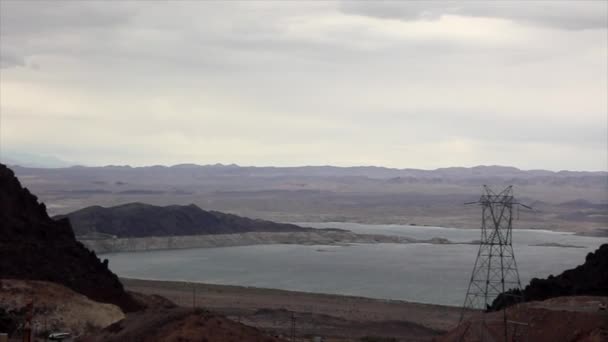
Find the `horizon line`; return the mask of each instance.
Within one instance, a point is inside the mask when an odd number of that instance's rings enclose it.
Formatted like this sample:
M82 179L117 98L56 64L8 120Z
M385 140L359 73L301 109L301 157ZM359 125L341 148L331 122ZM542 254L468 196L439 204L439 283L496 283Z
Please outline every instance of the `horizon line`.
M603 173L608 173L608 170L572 170L564 169L556 170L537 168L527 169L519 168L514 166L494 164L482 164L471 166L447 166L435 168L423 168L407 167L403 168L374 165L357 165L343 166L327 164L314 164L286 166L264 165L240 165L236 163L228 163L230 164L218 163L201 164L193 163L161 164L132 165L128 164L116 164L94 165L76 164L61 166L24 166L17 163L6 163L0 161L1 164L24 168L39 169L57 169L80 168L134 168L146 168L159 167L168 168L191 167L222 167L245 168L281 168L285 169L308 168L334 168L343 169L366 168L371 168L401 171L425 171L429 172L450 169L461 169L492 168L490 167L516 169L514 170L525 172L542 171L555 173L566 172Z

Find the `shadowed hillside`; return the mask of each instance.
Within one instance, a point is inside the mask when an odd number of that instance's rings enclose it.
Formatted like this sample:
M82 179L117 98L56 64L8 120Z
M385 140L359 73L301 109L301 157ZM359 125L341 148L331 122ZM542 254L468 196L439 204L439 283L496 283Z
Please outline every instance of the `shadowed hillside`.
M586 258L585 263L573 269L567 270L556 276L550 276L546 279L533 278L523 291L524 301L535 301L564 296L579 296L583 295L594 296L608 296L608 244L604 244L594 252L588 254ZM516 290L512 290L496 298L492 305L491 310L499 310L507 306L515 304L511 298L520 298L522 291Z
M2 278L9 278L50 281L64 285L94 300L118 305L125 311L133 311L139 309L139 305L125 292L117 276L108 269L107 262L101 262L93 252L87 249L75 238L68 219L53 220L47 214L45 205L38 202L36 197L23 187L10 169L0 163L0 273Z
M58 219L68 218L72 223L76 235L84 235L94 233L110 234L119 237L135 237L187 235L224 234L252 232L290 232L307 231L311 229L289 224L282 224L268 221L251 219L215 211L206 211L193 204L185 206L173 205L164 207L138 203L132 203L108 208L97 206L88 207L65 215L54 217Z

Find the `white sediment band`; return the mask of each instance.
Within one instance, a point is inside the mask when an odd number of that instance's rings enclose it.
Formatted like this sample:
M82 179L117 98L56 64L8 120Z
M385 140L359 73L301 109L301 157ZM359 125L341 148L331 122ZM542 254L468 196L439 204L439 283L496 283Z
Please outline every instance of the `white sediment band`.
M98 253L127 252L169 249L206 248L271 244L331 245L358 243L422 243L447 244L452 242L445 239L435 238L428 240L417 240L410 237L369 234L358 234L346 231L326 231L321 230L306 232L255 232L232 234L198 235L155 237L99 239L92 240L84 239L80 240L84 245Z

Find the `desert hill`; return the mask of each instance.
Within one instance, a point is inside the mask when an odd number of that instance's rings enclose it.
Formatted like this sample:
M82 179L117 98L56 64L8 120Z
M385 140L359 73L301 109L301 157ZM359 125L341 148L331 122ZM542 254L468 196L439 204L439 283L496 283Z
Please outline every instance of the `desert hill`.
M587 172L528 170L499 166L457 167L432 170L396 169L377 167L344 167L322 166L288 167L243 167L235 165L203 165L183 164L172 166L132 167L128 166L76 167L50 169L15 167L15 172L26 185L47 203L52 214L66 214L92 205L111 206L139 202L161 206L195 204L201 208L279 222L328 222L332 221L387 224L410 224L467 228L478 227L479 216L475 208L462 206L466 203L479 199L481 183L497 189L510 185L515 185L515 194L520 201L535 208L533 213L522 211L517 228L535 228L570 231L599 235L606 234L608 214L607 172Z
M130 203L122 205L106 208L98 206L92 206L65 215L54 217L58 219L69 218L76 235L84 235L96 233L107 234L119 237L176 236L189 235L224 234L254 232L299 232L312 230L291 224L284 224L261 220L256 220L215 211L206 211L193 204L184 206L176 205L164 206L157 206L140 203Z
M506 313L508 323L507 327L508 341L520 341L553 342L557 341L572 342L597 342L606 341L608 337L608 314L604 311L598 311L598 306L608 304L608 297L578 296L571 297L561 297L544 300L518 304L507 308ZM433 340L437 342L451 342L504 341L504 313L500 311L480 314L484 317L478 316L465 321L446 334Z
M573 269L567 270L556 276L550 276L546 279L533 278L530 282L522 291L509 291L508 294L523 295L523 301L538 301L556 297L567 296L608 296L608 244L602 244L595 252L589 253L586 257L585 262ZM508 296L500 295L492 304L492 310L498 310L515 303L506 299L514 296Z
M50 218L47 214L45 205L38 202L37 198L22 186L11 170L0 163L0 273L2 278L49 281L61 284L96 301L115 304L127 312L139 309L139 305L125 292L117 276L108 269L106 262L101 262L94 253L85 248L75 237L68 220L64 219L56 221Z
M275 342L286 341L280 338L268 336L259 330L233 321L219 315L200 309L195 310L184 308L163 308L138 312L130 315L125 319L109 326L99 333L83 337L79 341L88 342L118 342L125 341L140 342L154 341L177 342L212 341L255 342Z

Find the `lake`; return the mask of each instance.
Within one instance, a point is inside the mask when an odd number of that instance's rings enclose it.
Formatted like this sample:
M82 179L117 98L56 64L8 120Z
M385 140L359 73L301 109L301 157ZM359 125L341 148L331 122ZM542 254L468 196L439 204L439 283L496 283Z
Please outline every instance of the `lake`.
M479 246L466 244L436 245L419 243L415 244L357 244L341 246L265 245L200 249L169 250L104 254L102 258L108 258L111 270L121 276L145 279L192 281L216 284L237 285L323 293L339 294L458 306L462 305ZM577 236L573 234L533 230L515 230L513 237L515 254L523 286L533 277L546 277L551 274L555 275L583 263L587 253L593 251L603 243L608 243L607 238ZM319 228L326 227L348 229L354 232L409 236L418 239L441 237L457 242L468 242L479 238L479 230L395 225L376 225L345 223L300 223L300 225ZM580 246L584 248L545 247L531 246L540 243L556 243Z

